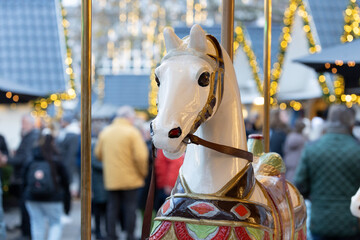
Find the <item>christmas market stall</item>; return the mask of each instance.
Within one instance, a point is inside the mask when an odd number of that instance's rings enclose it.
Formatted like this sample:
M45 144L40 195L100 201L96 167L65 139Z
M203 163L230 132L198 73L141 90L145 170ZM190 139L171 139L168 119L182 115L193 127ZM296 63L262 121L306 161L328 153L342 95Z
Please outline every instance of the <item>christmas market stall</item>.
M333 47L329 47L318 53L294 60L297 62L301 63L314 69L315 71L320 73L329 72L333 74L341 75L342 77L337 76L338 79L341 78L344 84L344 88L345 100L349 99L348 95L352 98L357 98L355 94L360 95L360 59L359 55L353 53L360 52L360 40L355 40L349 43L340 44Z
M65 17L66 13L62 8L60 2L55 0L45 1L38 0L28 1L16 0L12 1L0 0L0 101L1 107L0 121L8 124L0 124L0 129L10 144L10 148L15 148L20 140L20 136L14 133L20 126L20 119L23 114L31 112L35 116L47 116L46 109L50 106L57 108L62 106L62 100L73 99L76 97L71 52L67 45L66 30L68 23Z

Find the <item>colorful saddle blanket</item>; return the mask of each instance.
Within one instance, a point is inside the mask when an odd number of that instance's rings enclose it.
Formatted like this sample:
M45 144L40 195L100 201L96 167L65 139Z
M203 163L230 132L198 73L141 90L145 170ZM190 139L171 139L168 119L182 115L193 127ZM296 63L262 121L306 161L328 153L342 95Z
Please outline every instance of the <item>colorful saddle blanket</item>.
M252 165L250 163L245 169L236 176L218 192L213 195L201 194L193 194L188 187L184 178L180 175L170 196L159 210L156 217L151 239L167 239L166 236L176 234L178 239L262 239L273 239L274 219L272 215L272 210L267 206L247 200L253 191L255 180L253 173Z

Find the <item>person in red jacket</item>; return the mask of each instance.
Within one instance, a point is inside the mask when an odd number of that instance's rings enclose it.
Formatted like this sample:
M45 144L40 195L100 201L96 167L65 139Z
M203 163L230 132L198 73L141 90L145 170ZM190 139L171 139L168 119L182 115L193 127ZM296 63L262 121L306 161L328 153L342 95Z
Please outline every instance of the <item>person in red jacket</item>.
M166 157L161 149L157 149L157 156L155 162L156 187L156 194L154 206L154 210L158 210L164 202L166 198L170 195L171 191L175 184L179 173L179 170L183 162L185 154L183 154L180 158L172 160Z

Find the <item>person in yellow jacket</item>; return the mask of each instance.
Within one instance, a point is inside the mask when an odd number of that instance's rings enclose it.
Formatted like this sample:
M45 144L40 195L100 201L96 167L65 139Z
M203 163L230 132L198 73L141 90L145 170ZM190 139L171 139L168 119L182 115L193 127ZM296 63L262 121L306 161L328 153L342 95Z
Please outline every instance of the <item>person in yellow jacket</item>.
M148 150L140 132L133 125L135 118L135 111L130 106L123 106L118 111L116 117L110 125L105 128L100 134L95 149L95 154L99 160L103 162L103 172L105 188L108 192L107 217L107 239L117 239L116 232L116 223L118 219L120 209L124 211L123 216L126 221L122 224L125 228L127 235L127 240L133 240L136 219L135 215L137 204L138 189L144 186L144 180L148 171Z

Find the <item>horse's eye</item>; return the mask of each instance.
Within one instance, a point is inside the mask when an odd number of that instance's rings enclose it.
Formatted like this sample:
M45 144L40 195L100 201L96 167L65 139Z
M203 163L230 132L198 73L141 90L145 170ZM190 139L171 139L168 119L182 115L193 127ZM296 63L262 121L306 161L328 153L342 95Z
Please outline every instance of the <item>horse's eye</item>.
M160 83L159 79L155 73L155 80L157 84L158 87L160 87Z
M209 72L205 72L201 74L198 80L198 84L202 87L205 87L209 85L210 79L210 74Z

